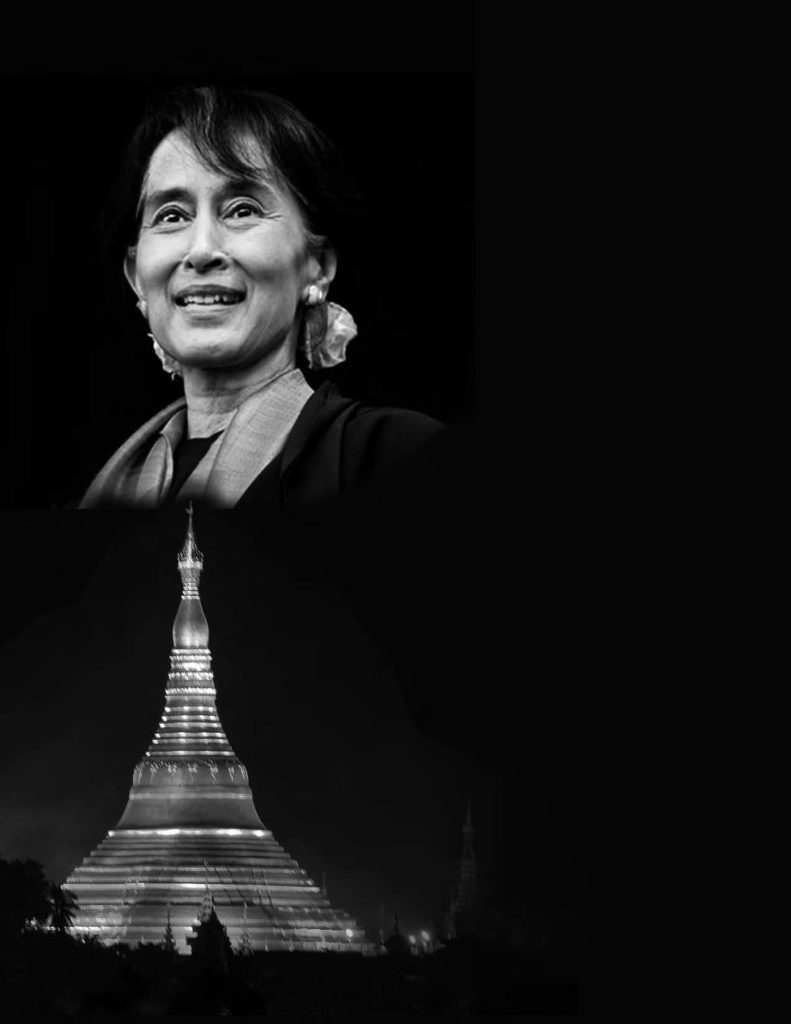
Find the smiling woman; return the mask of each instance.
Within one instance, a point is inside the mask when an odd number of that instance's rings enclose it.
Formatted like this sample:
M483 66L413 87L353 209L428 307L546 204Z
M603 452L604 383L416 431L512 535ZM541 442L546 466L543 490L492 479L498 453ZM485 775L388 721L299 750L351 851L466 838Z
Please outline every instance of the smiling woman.
M441 425L428 417L408 410L367 408L344 397L327 381L314 391L302 371L338 365L357 329L350 313L327 299L338 264L336 245L349 204L341 161L328 141L292 104L270 94L208 87L173 92L151 109L134 135L128 152L116 228L125 248L124 271L165 371L183 378L184 396L148 421L111 457L84 495L80 507L153 507L188 499L221 507L256 504L297 510L323 504L349 489L387 479L409 463Z

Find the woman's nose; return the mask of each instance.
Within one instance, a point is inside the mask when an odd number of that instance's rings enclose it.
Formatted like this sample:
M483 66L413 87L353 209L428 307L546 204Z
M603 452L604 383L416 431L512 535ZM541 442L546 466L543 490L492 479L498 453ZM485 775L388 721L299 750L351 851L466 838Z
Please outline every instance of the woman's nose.
M222 246L222 232L221 227L211 216L199 216L194 221L190 236L188 249L184 258L185 267L201 271L223 266L229 261Z

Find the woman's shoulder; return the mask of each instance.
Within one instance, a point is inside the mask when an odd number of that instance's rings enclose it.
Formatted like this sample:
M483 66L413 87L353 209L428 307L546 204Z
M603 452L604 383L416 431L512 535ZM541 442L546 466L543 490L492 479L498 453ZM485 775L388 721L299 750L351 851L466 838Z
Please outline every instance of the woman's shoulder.
M333 384L326 389L323 399L328 430L342 431L344 448L348 451L376 449L376 453L380 458L389 454L406 456L419 449L430 439L445 429L444 424L422 412L394 406L375 406L344 396Z
M387 405L379 406L371 405L345 395L333 384L326 382L313 394L317 405L321 406L328 423L338 422L342 424L345 431L361 435L390 433L419 438L425 438L445 429L444 424L427 414L407 408Z
M370 406L356 402L344 431L344 448L347 471L350 476L375 483L385 483L390 480L395 481L411 475L416 471L432 447L432 441L445 431L445 426L437 420L421 412L393 406Z
M317 479L330 474L333 481L329 491L384 481L399 475L413 464L433 438L444 431L444 425L424 413L391 406L371 406L345 395L332 382L324 382L311 396L293 430L284 452L283 468L300 465L300 476L312 475Z
M357 403L350 418L348 429L365 434L375 434L400 436L407 440L422 441L445 429L444 424L424 413L409 409L389 406L375 407Z

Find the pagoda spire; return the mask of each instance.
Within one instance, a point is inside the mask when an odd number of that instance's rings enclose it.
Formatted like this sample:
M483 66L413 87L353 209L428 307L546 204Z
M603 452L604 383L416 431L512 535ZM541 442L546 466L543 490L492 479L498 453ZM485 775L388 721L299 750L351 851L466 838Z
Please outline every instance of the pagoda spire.
M477 901L477 870L474 845L474 831L471 815L471 802L468 797L466 818L463 829L462 855L458 881L452 910L457 934L473 934L476 929Z
M236 827L262 829L263 825L254 807L246 770L233 752L218 716L207 621L201 605L198 587L204 559L195 539L192 505L187 507L188 522L184 542L179 552L177 562L182 581L182 595L173 628L173 642L162 717L144 758L135 768L129 802L117 828L186 826L209 824L218 827Z
M199 588L200 577L203 567L203 556L196 543L193 525L193 509L190 501L187 507L188 523L184 543L179 553L177 563L182 582L182 592L180 604L173 624L173 649L209 649L209 627L200 601Z
M474 844L474 831L471 814L471 802L468 797L465 821L462 830L462 854L457 877L444 919L443 930L446 939L451 940L463 935L475 934L477 919L477 871Z

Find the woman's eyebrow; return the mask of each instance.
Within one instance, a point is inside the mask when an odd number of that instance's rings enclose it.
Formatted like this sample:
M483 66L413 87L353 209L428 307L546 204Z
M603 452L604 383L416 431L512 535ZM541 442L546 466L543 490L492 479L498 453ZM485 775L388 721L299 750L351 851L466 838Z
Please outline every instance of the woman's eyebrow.
M264 180L251 177L238 177L226 180L220 190L220 194L223 198L229 195L241 192L265 192L269 197L276 198L276 194L271 184Z
M190 196L189 190L177 187L167 189L157 190L144 194L141 198L140 209L143 210L147 208L157 207L168 202L189 200Z

